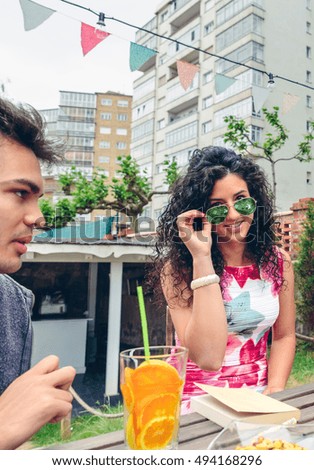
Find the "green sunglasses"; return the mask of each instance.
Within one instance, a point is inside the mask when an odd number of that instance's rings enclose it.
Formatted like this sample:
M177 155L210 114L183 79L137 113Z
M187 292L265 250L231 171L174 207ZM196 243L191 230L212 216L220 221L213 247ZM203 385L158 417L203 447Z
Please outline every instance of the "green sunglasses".
M206 216L209 222L215 225L222 223L226 218L229 212L229 208L233 206L239 214L247 216L255 212L256 208L256 201L251 197L248 197L240 199L231 205L223 204L211 207L206 211Z

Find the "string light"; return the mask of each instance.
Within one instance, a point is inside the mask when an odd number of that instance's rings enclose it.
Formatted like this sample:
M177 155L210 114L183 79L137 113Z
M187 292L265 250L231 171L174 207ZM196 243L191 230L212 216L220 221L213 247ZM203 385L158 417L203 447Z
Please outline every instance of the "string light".
M269 73L268 76L268 81L267 88L269 88L273 89L275 85L274 77L272 73Z
M240 62L235 61L229 58L215 54L182 42L167 36L159 34L155 32L150 31L146 29L132 24L122 20L112 17L105 16L103 12L98 13L94 11L87 7L71 2L67 0L59 0L65 3L72 5L90 12L98 16L98 23L100 20L100 16L103 15L103 19L115 21L137 30L139 30L160 38L166 40L170 41L182 46L205 54L226 61L235 65L244 67L248 69L256 71L268 75L268 86L272 89L275 85L274 78L280 79L294 84L300 86L313 90L314 88L306 84L278 75L274 75L265 71Z
M105 32L105 26L106 28L105 19L105 14L101 12L100 11L98 20L96 24L95 33L96 36L101 39L103 38L103 32Z

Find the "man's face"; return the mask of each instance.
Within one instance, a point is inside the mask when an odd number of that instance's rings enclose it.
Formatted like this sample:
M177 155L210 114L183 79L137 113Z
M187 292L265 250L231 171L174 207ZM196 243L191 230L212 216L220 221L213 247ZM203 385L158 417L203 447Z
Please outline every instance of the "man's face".
M38 200L43 192L43 182L39 162L35 155L32 151L21 145L0 135L0 273L12 273L17 271L21 265L21 257L27 250L26 244L30 242L32 238L32 233L34 226L43 223L43 217L38 205Z

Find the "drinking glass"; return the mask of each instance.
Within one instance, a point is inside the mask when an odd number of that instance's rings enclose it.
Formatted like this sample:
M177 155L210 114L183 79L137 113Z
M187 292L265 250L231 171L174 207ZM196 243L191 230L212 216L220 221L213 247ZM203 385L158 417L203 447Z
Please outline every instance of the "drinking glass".
M120 355L120 385L124 407L124 425L125 443L129 449L142 450L176 449L178 445L181 397L185 379L186 365L188 354L188 348L172 346L151 346L148 350L141 347L122 351Z

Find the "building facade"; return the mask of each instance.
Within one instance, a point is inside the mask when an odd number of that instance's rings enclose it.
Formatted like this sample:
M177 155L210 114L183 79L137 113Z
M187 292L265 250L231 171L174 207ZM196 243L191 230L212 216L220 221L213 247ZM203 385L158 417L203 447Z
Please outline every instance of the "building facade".
M119 166L117 157L130 154L130 134L132 103L132 96L112 92L100 93L88 93L68 91L60 91L60 100L59 107L55 109L41 110L47 124L47 131L50 136L62 139L66 143L65 164L42 169L45 182L45 195L57 198L59 197L57 179L59 174L64 173L73 167L90 177L94 171L102 171L108 178L108 183L115 176Z
M146 169L151 176L154 190L167 189L164 182L163 165L165 158L176 160L180 168L184 168L194 149L210 145L229 146L223 141L226 130L225 116L234 115L245 120L250 129L252 141L260 142L270 130L261 111L262 106L272 111L273 106L279 106L281 120L289 132L289 142L276 154L276 158L293 156L298 151L298 143L306 132L314 115L312 106L314 97L313 91L314 13L314 0L275 0L165 0L158 7L154 17L142 28L154 34L139 30L136 35L136 43L157 50L157 54L142 66L140 70L144 74L134 82L131 154L136 158L141 168ZM282 161L276 165L277 187L277 210L288 210L295 199L313 196L314 162L303 163L294 160L286 162ZM187 90L182 87L178 73L177 60L196 65L199 69ZM146 214L156 220L167 200L165 196L156 196ZM269 73L290 79L307 86L302 86L277 78L274 85L269 83ZM218 79L233 79L231 85L221 92L217 90ZM271 180L271 168L267 161L258 158L258 163L263 167Z

